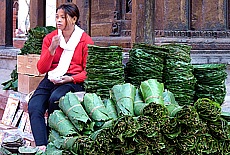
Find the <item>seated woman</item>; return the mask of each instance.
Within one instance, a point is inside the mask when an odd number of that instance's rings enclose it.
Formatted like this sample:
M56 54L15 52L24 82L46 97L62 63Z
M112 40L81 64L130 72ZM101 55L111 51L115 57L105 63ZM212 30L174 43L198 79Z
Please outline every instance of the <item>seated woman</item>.
M48 108L48 116L55 110L60 109L58 105L59 99L67 93L71 91L72 92L84 91L84 87L83 84L86 78L86 65L88 53L88 44L94 44L90 36L77 26L78 21L79 17L79 9L75 4L71 3L66 3L59 6L56 10L56 23L57 29L50 33L43 39L43 43L42 48L40 59L37 64L38 71L43 74L46 73L45 77L40 83L32 96L29 101L28 108L30 119L32 132L35 140L36 146L38 146L41 150L45 151L46 147L48 143L48 133L49 133L47 125L45 121L44 115Z

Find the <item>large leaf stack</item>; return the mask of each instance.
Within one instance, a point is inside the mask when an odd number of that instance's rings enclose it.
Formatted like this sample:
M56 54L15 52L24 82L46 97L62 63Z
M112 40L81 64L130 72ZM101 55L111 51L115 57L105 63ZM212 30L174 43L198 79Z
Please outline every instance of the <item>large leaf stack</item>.
M59 101L68 105L66 109L62 106L61 110L54 112L49 119L49 123L52 129L49 138L49 143L45 154L55 153L60 154L80 154L78 155L91 154L97 155L106 154L161 154L168 155L189 154L193 155L210 154L230 154L230 129L228 123L221 115L221 107L218 103L206 98L199 99L192 105L185 105L181 106L176 102L173 94L169 91L164 91L164 86L155 79L150 79L142 82L139 90L128 83L121 85L115 85L111 92L113 97L105 100L106 107L98 96L94 93L86 93L83 101L79 104L76 97L71 93L69 93ZM84 123L82 131L78 130L78 125L70 125L70 122L74 124L79 122ZM69 113L73 114L71 119ZM133 112L126 112L132 110L133 105ZM124 91L124 95L119 93ZM72 108L68 107L72 104Z
M193 67L191 63L190 52L191 46L180 44L169 44L165 45L161 45L164 47L170 50L166 57L166 63L164 73L163 75L164 79L165 88L172 92L175 96L177 102L181 105L187 105L192 104L194 100L195 88L196 80L193 74Z
M208 98L217 102L220 104L221 104L225 101L224 100L226 93L226 88L225 81L227 77L226 69L227 65L225 64L196 64L198 65L194 65L194 74L197 80L196 87L195 100L199 99L200 98Z
M164 65L164 58L167 51L166 49L159 46L144 44L135 44L131 50L129 52L129 60L126 64L125 71L125 81L132 84L136 86L139 86L141 82L150 79L156 79L160 82L162 82L162 77Z
M116 84L120 84L124 83L124 68L122 62L122 55L123 49L117 46L103 47L92 45L91 45L87 48L89 48L87 64L87 69L88 77L86 81L86 92L92 93L96 93L101 96L102 99L108 98L109 94L109 90Z

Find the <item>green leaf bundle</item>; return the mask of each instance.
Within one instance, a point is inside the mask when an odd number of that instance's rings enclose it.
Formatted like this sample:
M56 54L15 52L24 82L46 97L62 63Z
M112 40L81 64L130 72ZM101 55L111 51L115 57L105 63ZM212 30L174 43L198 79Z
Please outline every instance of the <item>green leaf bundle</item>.
M102 47L94 45L89 45L88 48L89 49L88 54L88 58L86 70L87 70L87 78L85 82L86 90L87 93L97 93L103 100L109 98L109 90L115 85L124 83L124 67L122 61L123 60L122 56L123 50L121 47L116 46Z
M130 83L137 87L142 83L140 82L150 79L156 79L160 82L162 82L162 76L163 72L165 55L166 55L167 51L165 48L158 46L154 45L150 45L142 43L138 43L133 46L133 47L129 52L129 59L125 67L125 79L126 83Z
M84 108L87 113L91 119L95 121L96 122L100 122L104 123L106 121L110 119L108 113L107 109L106 109L104 104L103 103L101 99L97 94L93 93L87 93L84 95L83 102Z
M198 99L194 104L194 108L195 106L197 113L198 111L199 116L202 120L209 121L213 121L213 122L218 120L220 118L221 114L221 107L218 103L211 100L207 98L202 98Z
M227 77L226 68L227 68L227 64L196 64L198 65L193 65L194 67L194 73L193 73L197 80L197 81L195 89L196 90L195 97L195 101L199 99L200 98L208 98L220 104L221 105L224 101L224 99L226 94L226 90L225 81Z
M157 104L164 104L163 95L164 88L164 84L159 82L155 79L150 79L148 80L147 80L143 82L141 82L140 88L143 98L144 102L148 104L149 103L153 102Z
M50 115L48 121L49 122L49 126L53 129L59 132L61 135L66 136L76 135L78 134L73 125L66 115L60 110L56 110L51 114Z
M116 106L113 100L112 99L108 99L104 101L104 103L108 113L108 117L111 119L117 119L118 116L117 115Z
M129 83L125 83L127 84L118 85L114 85L111 90L111 95L112 99L115 103L117 108L118 115L122 116L123 115L129 115L134 116L134 110L133 108L134 100L136 92L136 87Z
M65 114L73 124L78 130L78 131L82 131L84 127L88 120L89 122L90 120L90 119L88 115L84 109L82 105L78 99L78 98L74 93L70 92L63 97L59 100L59 106Z

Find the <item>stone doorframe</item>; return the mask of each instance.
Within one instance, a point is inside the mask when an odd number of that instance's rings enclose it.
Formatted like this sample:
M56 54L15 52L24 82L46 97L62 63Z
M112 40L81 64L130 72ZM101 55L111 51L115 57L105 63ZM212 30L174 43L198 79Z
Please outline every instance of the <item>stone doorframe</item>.
M13 0L2 0L1 2L0 0L1 7L0 12L2 16L0 16L0 22L1 20L0 29L0 46L9 47L13 47ZM40 26L44 26L45 24L45 0L32 0L30 6L31 6L30 11L30 27Z

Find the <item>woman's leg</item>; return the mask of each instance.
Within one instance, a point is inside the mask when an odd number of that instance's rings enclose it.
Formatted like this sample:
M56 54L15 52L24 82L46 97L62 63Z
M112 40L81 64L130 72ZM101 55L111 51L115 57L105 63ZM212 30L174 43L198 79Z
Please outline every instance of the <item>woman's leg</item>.
M44 78L41 82L29 101L28 106L28 110L30 118L31 127L34 138L37 146L46 145L48 144L48 140L47 127L45 121L44 115L48 107L48 101L51 94L51 90L52 90L54 86L55 85L48 80L49 79Z
M84 90L83 84L78 84L70 83L66 83L68 84L61 85L54 89L50 97L49 102L48 114L50 115L54 110L56 110L60 109L58 104L60 103L58 102L61 97L66 95L66 93L71 92L85 91Z

